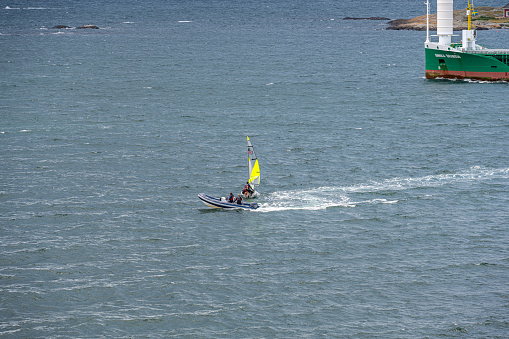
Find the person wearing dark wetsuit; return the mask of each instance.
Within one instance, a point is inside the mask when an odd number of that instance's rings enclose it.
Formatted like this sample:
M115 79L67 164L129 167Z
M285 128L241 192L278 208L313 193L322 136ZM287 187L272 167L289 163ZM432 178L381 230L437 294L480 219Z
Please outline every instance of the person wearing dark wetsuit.
M250 197L254 192L254 191L250 184L249 183L248 181L245 186L243 191L241 192L243 193L245 197Z

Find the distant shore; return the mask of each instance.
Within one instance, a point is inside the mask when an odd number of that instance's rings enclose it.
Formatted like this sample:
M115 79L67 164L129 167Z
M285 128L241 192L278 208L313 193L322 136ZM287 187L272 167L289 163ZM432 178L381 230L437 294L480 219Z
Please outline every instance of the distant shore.
M484 6L474 8L479 14L472 18L472 29L480 30L499 29L509 29L509 18L504 18L502 7L494 7ZM387 30L411 30L426 31L426 14L412 19L400 19L389 21L388 24ZM468 25L468 19L465 8L460 10L454 10L453 17L453 30L458 31L467 29ZM429 19L430 25L429 29L432 31L436 31L437 14L431 14Z

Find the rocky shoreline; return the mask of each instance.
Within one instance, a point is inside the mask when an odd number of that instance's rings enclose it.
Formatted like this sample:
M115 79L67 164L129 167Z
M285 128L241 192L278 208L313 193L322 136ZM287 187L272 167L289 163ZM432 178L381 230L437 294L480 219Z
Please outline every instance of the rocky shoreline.
M390 20L390 18L382 17L346 17L342 20L381 20L385 21Z
M484 6L475 8L478 13L479 14L472 18L472 28L478 30L501 29L509 29L509 18L502 17L503 12L502 7L494 7ZM412 19L400 19L389 21L388 24L387 30L409 30L426 31L426 14ZM468 29L468 19L465 8L460 10L454 10L453 15L453 30L459 31ZM430 31L436 31L437 14L430 14L429 23L430 21Z

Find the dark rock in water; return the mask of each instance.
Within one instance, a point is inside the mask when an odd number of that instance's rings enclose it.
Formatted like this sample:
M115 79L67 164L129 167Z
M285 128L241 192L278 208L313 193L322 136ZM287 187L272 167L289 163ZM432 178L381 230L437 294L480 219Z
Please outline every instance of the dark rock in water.
M346 17L342 20L382 20L387 21L385 20L390 20L390 18L380 17L368 17L362 18L350 17Z
M94 25L85 25L81 26L75 28L77 29L99 29L99 27ZM53 29L71 29L72 27L64 25L57 25L53 27L50 28Z
M82 25L84 26L80 26L75 29L99 29L99 27L94 25Z
M398 25L394 26L389 26L385 29L388 30L407 30L422 31L426 31L426 27L414 26L401 26ZM430 31L436 31L436 27L433 26L432 28L430 25Z

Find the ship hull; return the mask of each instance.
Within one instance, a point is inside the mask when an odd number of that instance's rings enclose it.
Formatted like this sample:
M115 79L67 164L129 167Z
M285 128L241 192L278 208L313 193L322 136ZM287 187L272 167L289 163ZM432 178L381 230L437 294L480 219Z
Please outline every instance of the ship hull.
M499 54L493 53L477 54L465 52L449 50L425 48L425 74L428 79L442 78L455 79L470 79L488 81L509 81L509 56L506 54Z

